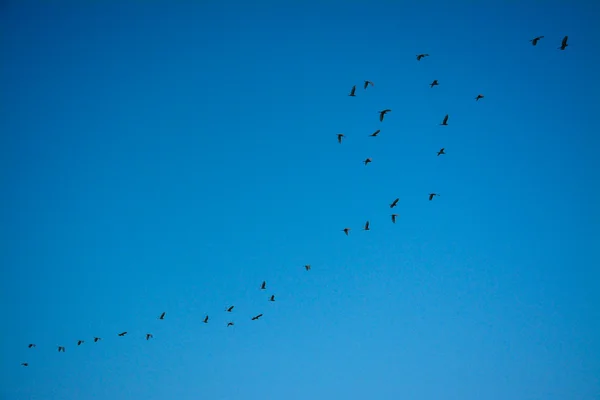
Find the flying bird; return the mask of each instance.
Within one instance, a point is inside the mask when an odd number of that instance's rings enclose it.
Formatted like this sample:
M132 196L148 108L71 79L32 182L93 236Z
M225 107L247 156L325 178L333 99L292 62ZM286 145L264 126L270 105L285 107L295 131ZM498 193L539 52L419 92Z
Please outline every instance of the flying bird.
M445 152L445 148L441 148L437 153L437 156L441 155L445 155L446 154Z
M368 89L367 88L369 85L374 86L374 83L370 81L366 80L364 82L364 89Z
M36 346L36 345L32 343L33 344L29 344L28 347L29 348L35 348Z
M565 36L562 41L561 46L557 49L564 50L568 47L567 40L568 42L568 36Z
M385 114L392 111L391 109L384 109L386 110L378 111L380 115L380 121L383 121Z
M355 96L356 86L355 84L352 88L350 93L349 96L353 97Z
M397 204L399 200L399 198L397 198L390 204L390 208L394 208Z
M342 141L342 137L343 138L346 136L343 134L337 134L337 139L339 144L340 143L341 145Z
M267 289L266 288L266 281L263 281L261 286L261 290Z
M100 340L102 339L99 337L94 337L94 341L95 343L99 341Z
M153 335L149 333L147 333L146 336L146 340L150 340L148 339L153 338Z
M538 42L541 39L545 37L543 36L539 36L529 41L531 42L533 46L536 46Z
M477 101L480 99L484 98L484 96L480 94L479 93L475 99Z
M440 195L435 193L431 193L429 194L429 198L430 202L432 200L434 196L440 196Z
M65 352L65 347L63 346L58 346L58 352Z
M368 231L370 230L370 222L368 221L366 221L365 225L363 229L363 230Z
M272 294L269 300L269 301L274 302L275 300L275 296L273 295Z
M84 340L78 340L77 345L79 346L85 342Z
M363 162L365 166L369 163L373 162L372 161L371 158L368 158L363 161Z
M449 125L447 123L449 116L450 115L446 114L441 124L439 125L445 125L445 126Z
M311 267L310 265L305 265L305 270L308 271L312 268Z
M232 322L228 322L227 327L232 326L235 324Z
M210 316L206 315L204 320L203 321L204 323L208 323L209 317Z
M419 61L423 58L429 56L429 54L420 54L416 56L417 61Z
M380 132L380 130L377 130L369 136L373 137L376 137Z
M232 312L232 311L234 307L235 306L231 306L225 310L228 312Z
M342 231L348 236L349 234L349 230L350 232L351 228L344 228Z
M253 317L252 316L252 320L258 320L261 316L262 318L263 314L259 314L257 315Z
M391 219L393 223L396 223L396 217L398 217L398 214L391 214Z
M438 80L434 80L430 85L430 88L434 88L432 87L439 85Z
M163 320L164 320L164 318L166 314L166 312L163 312L159 317L158 319Z
M28 363L24 362L25 363L21 363L21 366L28 367Z
M127 333L127 331L122 332L117 335L122 337L126 335Z

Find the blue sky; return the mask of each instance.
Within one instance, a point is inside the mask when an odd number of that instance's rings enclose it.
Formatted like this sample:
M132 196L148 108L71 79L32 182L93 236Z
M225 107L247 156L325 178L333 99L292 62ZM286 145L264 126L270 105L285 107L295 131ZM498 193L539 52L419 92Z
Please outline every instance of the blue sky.
M5 399L413 399L597 399L600 394L599 232L598 119L600 2L331 2L60 2L4 0L0 9L0 110L0 289L3 314L0 327L0 398ZM398 222L391 224L389 203L398 196ZM557 50L563 35L569 35L569 48ZM538 35L545 35L535 48L527 41ZM380 123L377 110L393 109ZM376 86L362 90L364 79L372 80ZM372 221L369 233L360 230L366 220ZM438 126L445 114L450 114L448 126ZM341 146L335 139L338 132L347 135ZM357 97L346 96L356 83ZM415 54L431 54L418 63ZM428 202L431 191L442 195Z

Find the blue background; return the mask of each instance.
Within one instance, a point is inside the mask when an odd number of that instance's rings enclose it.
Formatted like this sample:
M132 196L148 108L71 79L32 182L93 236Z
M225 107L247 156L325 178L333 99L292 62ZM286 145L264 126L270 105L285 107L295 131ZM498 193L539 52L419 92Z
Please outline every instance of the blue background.
M598 399L600 395L599 190L599 2L557 1L284 2L4 1L0 8L1 71L0 78L0 245L2 318L0 324L0 397L4 399L546 399ZM398 223L391 224L389 203L398 196ZM563 35L569 35L569 48L558 51ZM535 48L527 41L538 35L545 35ZM377 110L393 109L380 123ZM346 96L353 84L358 85L356 98ZM450 114L448 127L438 126L445 114ZM366 220L371 220L371 232L360 230ZM376 84L363 91L365 78ZM415 54L431 54L418 63ZM442 194L428 202L430 191ZM347 135L341 146L336 133ZM448 155L435 157L442 146Z

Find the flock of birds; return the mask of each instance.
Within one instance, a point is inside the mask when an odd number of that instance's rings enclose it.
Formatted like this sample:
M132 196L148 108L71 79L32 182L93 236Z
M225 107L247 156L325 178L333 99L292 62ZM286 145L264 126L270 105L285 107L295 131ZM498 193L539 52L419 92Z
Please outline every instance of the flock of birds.
M380 122L383 122L385 115L391 112L391 109L378 110ZM568 45L568 36L564 36L558 50L565 50ZM539 36L529 40L535 47L544 36ZM442 126L448 126L449 115L447 113L440 124ZM365 90L370 86L374 86L373 82L365 79L363 87ZM396 198L388 205L392 209L397 206L400 199ZM416 55L417 62L421 60L430 55L426 53ZM354 85L349 94L350 97L356 97L356 85ZM56 346L58 352L64 353L67 348L63 345ZM257 321L264 315L260 313L252 317L250 321ZM339 133L336 138L340 144L346 135ZM441 196L437 193L429 193L428 198L430 202L436 196ZM440 85L437 79L430 82L430 88ZM370 231L370 221L366 221L363 230ZM436 156L445 155L445 148L441 147ZM119 338L128 335L127 330L116 334ZM234 305L230 305L224 310L229 313L233 312ZM393 213L391 216L392 223L396 223L398 215ZM159 315L158 320L164 320L167 312L163 312ZM152 333L145 333L145 339L149 340L153 338ZM341 230L347 235L349 235L351 228L347 227ZM29 343L27 347L30 349L34 349L38 346L34 343ZM475 98L475 102L484 98L483 94L478 94ZM368 136L375 137L382 131L379 129ZM363 162L365 166L372 162L371 158L366 158ZM77 346L83 345L85 340L80 339L75 342ZM210 315L206 315L202 322L208 324ZM97 343L103 339L100 337L93 337L93 342ZM260 286L260 290L266 290L266 280ZM234 326L234 321L228 320L226 327ZM306 272L311 270L310 263L304 266ZM275 295L270 295L268 301L275 302ZM20 366L29 367L29 362L22 362Z

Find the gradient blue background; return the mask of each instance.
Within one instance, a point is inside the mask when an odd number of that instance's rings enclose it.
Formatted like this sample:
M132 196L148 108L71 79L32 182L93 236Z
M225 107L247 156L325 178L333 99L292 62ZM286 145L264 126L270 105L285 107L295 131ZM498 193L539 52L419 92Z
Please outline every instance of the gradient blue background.
M4 0L1 4L0 245L2 318L0 324L0 399L440 399L533 400L596 399L600 398L599 187L599 2L482 1L284 2L81 2ZM391 224L388 203L400 196L398 224ZM569 35L571 45L563 52L557 50L563 35ZM546 36L535 48L527 41L539 34ZM377 110L393 109L380 124ZM414 56L423 51L432 55L418 63ZM364 78L375 82L374 88L361 89ZM450 115L448 127L438 126L446 112ZM356 98L346 96L353 84L358 85ZM341 146L335 139L340 131L348 136ZM371 232L360 231L365 220L371 220ZM442 195L429 203L426 195L433 191ZM447 156L435 157L440 147L446 147ZM265 313L261 321L249 321L256 313ZM375 129L383 129L378 138L368 137ZM340 230L353 227L349 238ZM237 325L226 329L229 316ZM232 316L223 310L234 303Z

